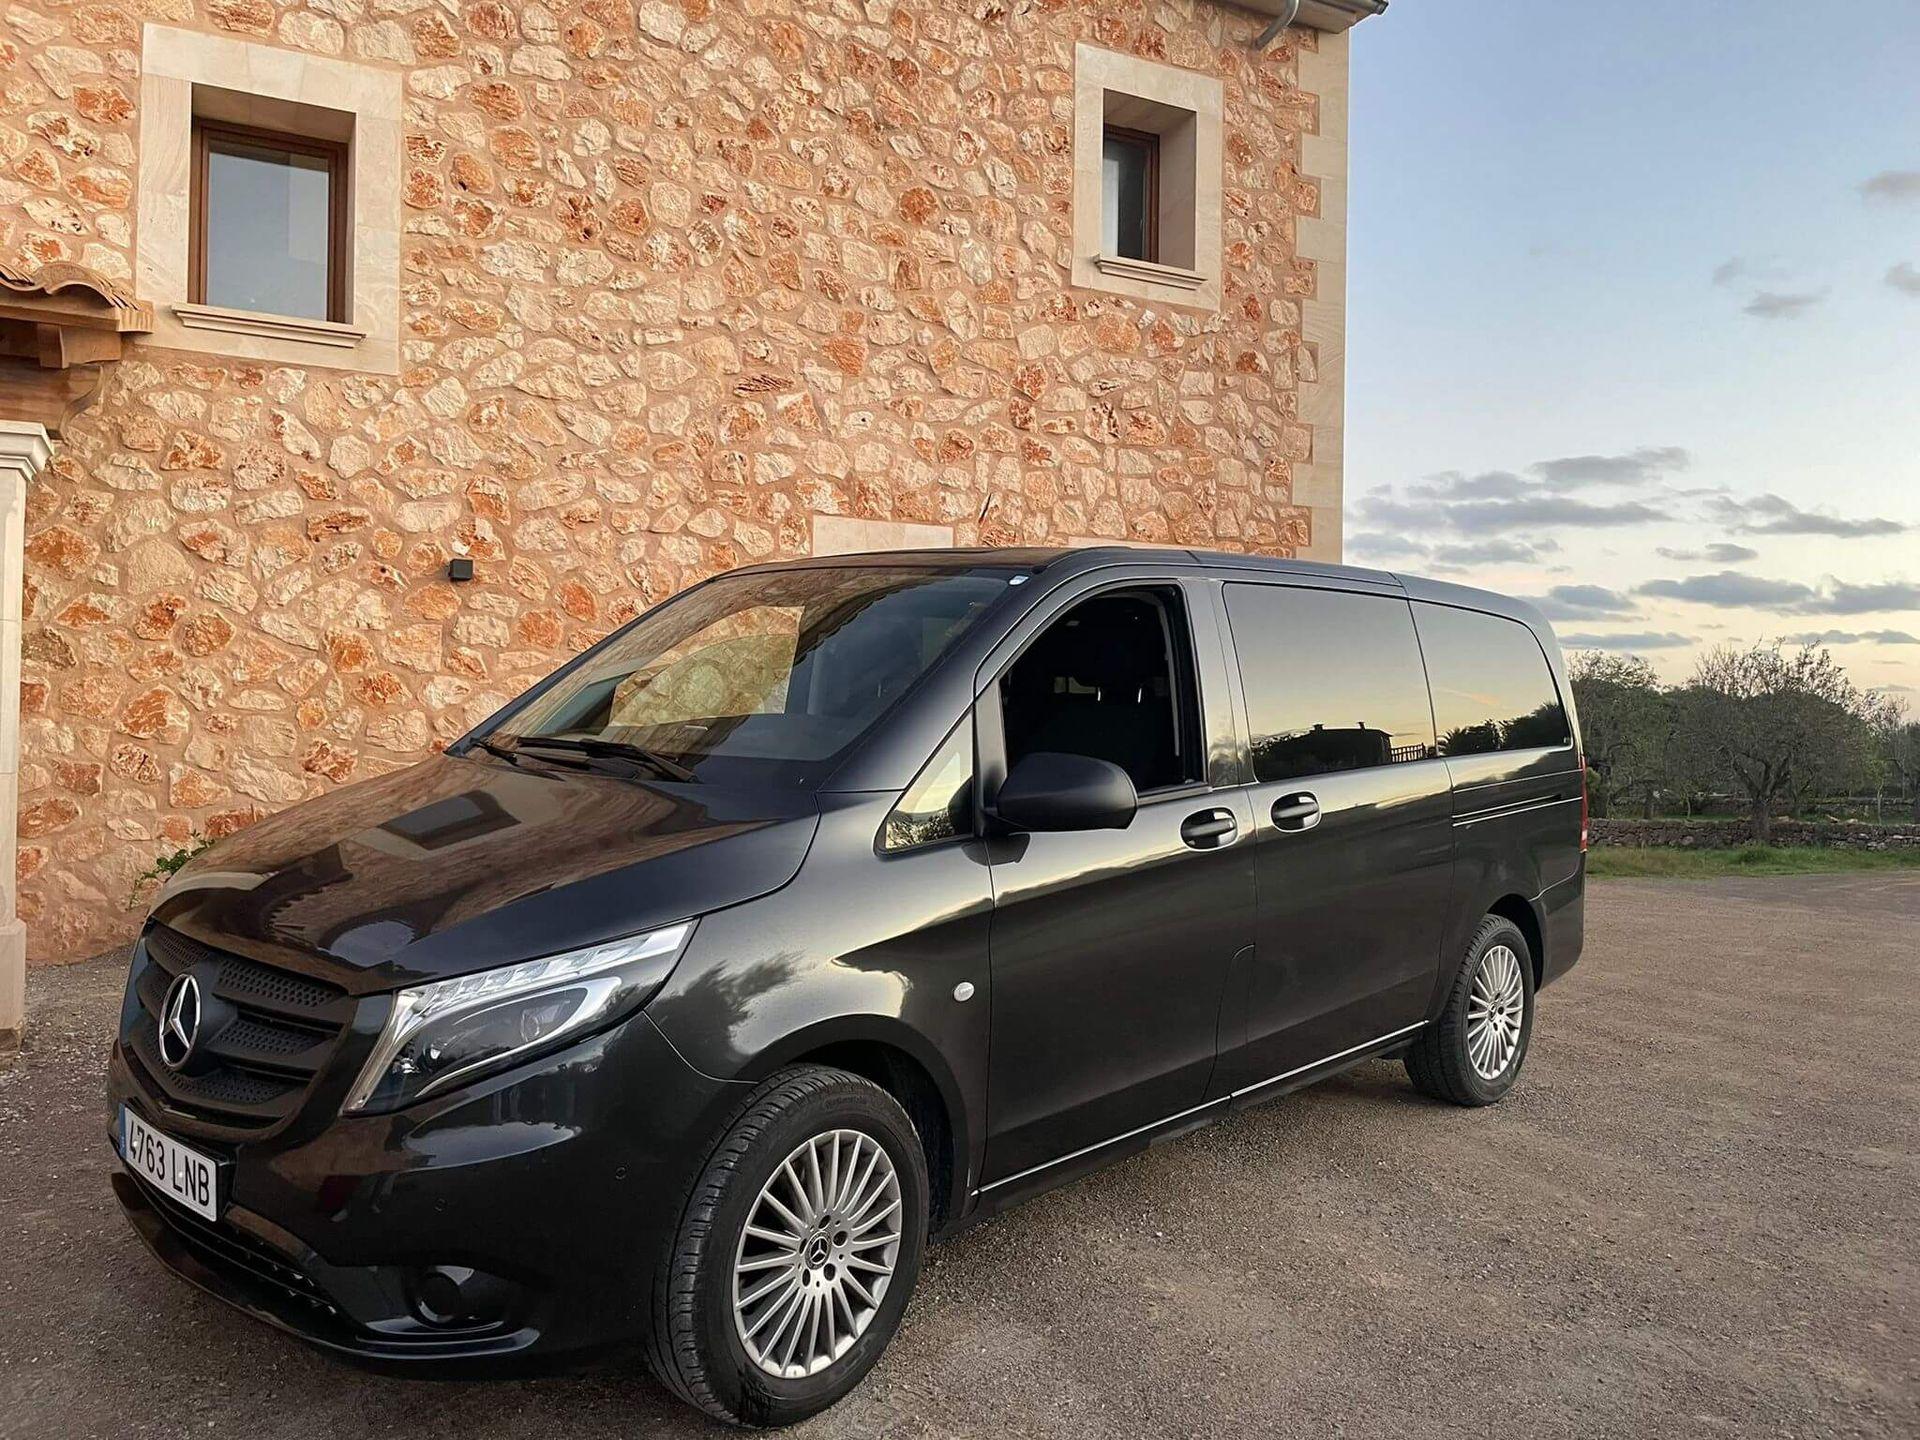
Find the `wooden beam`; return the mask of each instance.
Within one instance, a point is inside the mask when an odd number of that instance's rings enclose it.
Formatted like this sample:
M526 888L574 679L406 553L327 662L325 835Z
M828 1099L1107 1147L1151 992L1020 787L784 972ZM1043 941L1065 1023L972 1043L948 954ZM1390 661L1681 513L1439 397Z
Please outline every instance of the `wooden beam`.
M63 369L44 368L34 360L6 356L0 359L0 420L24 421L41 424L54 436L92 401L102 386L104 375L101 365L89 364Z
M92 329L70 329L54 323L42 323L37 326L39 364L44 368L57 369L119 360L122 355L122 335L116 331Z

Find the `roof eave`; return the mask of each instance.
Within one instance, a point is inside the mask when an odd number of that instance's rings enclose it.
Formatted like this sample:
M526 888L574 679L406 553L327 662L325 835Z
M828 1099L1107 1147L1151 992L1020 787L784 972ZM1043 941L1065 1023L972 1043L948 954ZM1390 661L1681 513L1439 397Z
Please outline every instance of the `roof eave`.
M1388 0L1296 0L1282 0L1229 0L1237 7L1272 17L1286 17L1290 10L1295 10L1290 23L1324 32L1345 31L1364 19L1383 13L1387 8Z

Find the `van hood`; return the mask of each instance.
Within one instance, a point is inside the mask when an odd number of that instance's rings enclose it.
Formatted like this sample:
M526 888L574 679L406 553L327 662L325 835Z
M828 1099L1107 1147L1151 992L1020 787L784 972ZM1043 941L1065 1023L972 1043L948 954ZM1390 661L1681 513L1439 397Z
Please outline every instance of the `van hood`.
M152 918L201 941L368 993L618 939L770 893L794 878L818 825L818 806L810 794L641 781L523 760L518 766L482 756L440 756L401 772L349 786L260 821L191 861L163 890Z

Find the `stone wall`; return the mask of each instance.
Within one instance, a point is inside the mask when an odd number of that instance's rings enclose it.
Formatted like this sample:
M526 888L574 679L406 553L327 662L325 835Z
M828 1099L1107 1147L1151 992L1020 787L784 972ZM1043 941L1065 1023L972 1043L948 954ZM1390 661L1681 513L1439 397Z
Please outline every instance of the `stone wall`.
M1752 843L1752 829L1745 820L1596 818L1590 821L1591 842L1597 846L1640 846L1694 848L1735 848ZM1772 829L1772 844L1787 846L1814 846L1874 850L1900 849L1920 846L1920 824L1886 824L1823 822L1775 819Z
M1298 88L1302 54L1343 87L1345 38L1291 30L1263 54L1249 44L1265 18L1199 0L586 0L574 5L465 0L13 0L0 10L0 253L31 266L66 257L130 279L143 20L399 67L406 87L400 367L396 377L248 363L141 345L77 421L29 500L19 903L37 959L92 954L131 932L130 890L156 856L341 784L411 763L649 604L718 569L807 551L815 516L945 525L961 545L1109 537L1291 553L1313 541L1293 471L1337 455L1337 432L1301 421L1298 384L1317 373L1301 312L1321 281L1295 248L1295 223L1318 212L1321 186L1299 168L1319 100ZM1069 289L1072 63L1077 40L1216 74L1225 86L1224 275L1217 314ZM478 578L457 587L443 577L450 556L473 556Z

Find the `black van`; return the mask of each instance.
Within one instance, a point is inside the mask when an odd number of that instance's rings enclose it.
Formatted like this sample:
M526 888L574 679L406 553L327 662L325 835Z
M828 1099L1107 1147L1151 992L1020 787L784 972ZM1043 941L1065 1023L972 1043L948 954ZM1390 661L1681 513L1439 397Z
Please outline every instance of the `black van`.
M729 1421L781 1425L830 1405L871 1368L899 1322L929 1240L1198 1124L1377 1057L1401 1056L1418 1091L1466 1106L1498 1101L1524 1063L1539 988L1574 965L1582 945L1585 779L1568 685L1550 629L1522 602L1374 571L1239 556L1118 548L897 553L750 567L716 577L647 612L431 760L274 815L206 852L165 887L135 948L108 1084L117 1194L135 1227L169 1267L256 1315L345 1355L405 1368L642 1344L660 1378L688 1400Z

